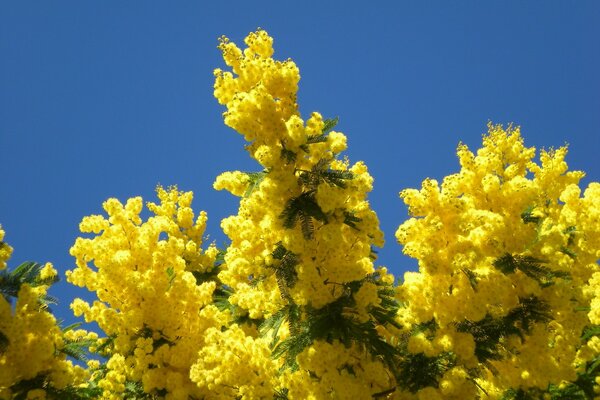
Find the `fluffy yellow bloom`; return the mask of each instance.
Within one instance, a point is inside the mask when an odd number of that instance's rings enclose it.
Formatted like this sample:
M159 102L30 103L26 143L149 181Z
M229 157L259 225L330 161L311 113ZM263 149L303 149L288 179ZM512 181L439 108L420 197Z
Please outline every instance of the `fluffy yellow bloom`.
M70 252L76 259L77 269L67 272L68 281L96 292L98 300L90 304L78 298L71 304L75 315L84 317L87 322L95 321L112 340L108 345L107 374L97 383L103 390L103 398L120 397L125 389L125 381L141 382L146 393L168 393L171 398L184 399L191 397L202 397L205 392L189 379L189 371L205 341L205 331L210 328L221 328L229 318L211 305L217 282L200 278L212 271L217 252L212 244L203 253L201 246L207 218L203 211L196 218L191 208L193 193L159 187L157 191L159 203L146 203L153 215L144 221L141 217L143 203L140 197L129 199L124 205L115 199L108 199L103 205L108 217L96 215L84 218L80 226L82 231L95 234L90 238L78 237Z
M79 366L73 365L63 352L66 336L57 324L56 320L41 300L47 293L48 285L39 285L34 287L27 283L22 283L13 306L9 301L8 294L0 295L0 399L23 398L34 399L59 398L55 395L47 397L46 389L52 389L53 394L68 387L83 384L87 378L87 372ZM47 263L39 272L35 279L45 280L57 274L51 263ZM39 384L20 386L24 381L39 379Z
M408 344L410 352L422 352L430 357L448 350L448 346L435 350L442 337L451 344L456 363L489 376L484 386L500 393L509 388L545 388L551 383L575 379L576 357L581 332L585 326L595 321L597 296L595 275L598 271L600 223L600 192L598 183L592 183L581 198L578 183L584 173L577 171L569 171L565 162L566 148L540 152L540 163L534 162L535 149L525 147L518 128L490 125L481 149L475 154L462 144L457 150L461 171L444 178L442 184L432 179L424 180L421 190L407 189L401 193L412 217L399 227L396 236L406 254L419 260L419 273L408 272L398 294L407 307L400 311L412 316L412 326L433 322L434 329L411 338ZM454 386L439 377L446 398L463 398L463 390L476 391L472 380L465 382L460 395L451 395ZM500 326L509 326L493 340L488 335ZM590 318L574 309L589 306L592 300ZM418 337L432 344L417 343Z
M280 315L290 307L301 307L300 320L310 319L307 310L324 310L335 302L347 301L354 306L346 309L344 317L357 322L376 325L370 312L380 304L379 285L362 282L375 273L373 246L383 246L383 238L378 219L366 199L374 181L362 161L353 165L336 157L347 147L345 134L332 130L333 124L314 111L307 119L302 118L296 102L300 74L293 60L279 61L272 58L273 41L264 30L259 30L246 38L247 49L241 49L224 37L220 45L224 60L231 70L215 70L215 98L226 107L223 121L251 142L247 147L251 157L261 164L265 170L255 173L227 172L218 177L214 185L217 190L225 189L241 198L238 214L224 219L221 226L231 241L225 257L225 266L218 279L234 290L229 301L247 312L249 318L256 320ZM299 370L282 380L279 385L289 391L289 398L322 398L329 395L338 398L357 398L389 388L392 384L381 361L358 347L346 348L334 340L332 344L319 338L313 345L320 349L331 348L341 356L332 358L327 371L313 370L311 358L298 357ZM295 337L294 328L285 321L280 331L268 333L275 336L275 342ZM345 371L340 375L345 363L359 363L363 367L381 374ZM392 281L384 270L379 270L379 284L390 285ZM386 334L385 329L372 327L374 335ZM315 389L300 389L301 382Z
M208 214L192 211L193 192L157 187L158 202L144 202L140 196L122 202L112 197L103 203L104 214L85 216L79 226L81 233L70 250L77 267L66 273L69 282L95 293L95 301L72 300L73 314L99 326L105 336L79 329L61 330L42 300L58 274L51 264L37 265L34 279L14 293L0 295L0 399L70 399L72 391L87 390L90 397L108 400L128 398L201 399L361 399L434 400L556 398L552 391L576 387L572 382L585 382L586 395L600 392L600 378L594 370L600 359L600 254L600 183L594 182L582 193L579 183L584 173L567 169L565 148L539 152L525 146L520 129L490 124L477 153L460 143L457 152L461 170L440 180L425 178L420 189L407 189L400 192L411 216L395 232L404 253L418 260L419 270L407 272L398 287L385 267L376 266L376 250L384 243L377 216L367 200L374 182L365 163L339 156L348 146L346 135L333 129L338 121L325 119L318 111L302 116L297 102L300 73L294 61L274 59L273 38L261 29L246 36L244 49L222 36L219 46L226 68L215 70L214 96L224 108L223 121L246 139L248 154L262 166L255 172L230 171L217 176L213 186L241 198L238 213L220 221L230 242L225 252L203 242ZM87 361L87 370L65 359L72 343L86 343L104 359ZM12 253L0 226L0 271Z
M12 253L13 249L8 244L4 242L5 232L2 228L1 224L0 227L0 270L5 269L6 267L6 262L10 257Z
M191 367L190 374L191 379L201 387L208 388L204 398L209 399L238 398L243 399L272 399L277 368L275 363L270 356L270 350L266 339L250 337L238 325L234 325L225 331L213 328L206 332L205 345L199 353L199 357L196 363Z

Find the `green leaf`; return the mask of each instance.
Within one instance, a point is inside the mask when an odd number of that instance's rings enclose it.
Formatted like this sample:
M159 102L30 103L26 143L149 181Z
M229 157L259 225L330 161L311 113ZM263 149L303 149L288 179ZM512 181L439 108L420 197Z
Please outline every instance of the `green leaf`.
M324 120L324 127L321 133L313 135L309 135L305 144L301 145L300 147L303 151L307 153L310 151L308 146L315 143L319 143L326 142L328 134L337 124L340 118L336 117L335 119L328 119Z
M115 339L116 339L116 335L111 335L107 337L106 337L104 341L96 346L96 350L95 353L102 355L106 352L106 353L112 351ZM99 340L98 338L97 343Z
M565 254L567 255L572 259L576 259L577 255L577 253L570 249L565 246L562 246L560 251Z
M581 338L582 342L586 342L595 336L600 336L600 325L592 325L584 328Z
M171 287L176 275L172 266L169 266L166 270L167 275L168 279L168 285L167 289L168 291Z
M218 267L225 263L225 260L226 250L222 249L218 249L218 252L215 258L214 265L214 267Z
M296 161L297 156L296 153L290 150L283 147L281 151L280 157L285 160L287 164L291 163Z
M325 119L324 122L324 127L322 131L322 133L328 133L337 125L339 121L339 117L336 117L332 119Z
M233 289L223 285L216 288L213 294L213 304L221 311L229 311L232 316L234 322L237 323L251 322L249 317L247 311L229 301L229 297L233 294Z
M292 325L292 324L296 323L299 315L299 307L295 304L292 303L285 306L265 320L259 327L259 331L262 336L265 336L270 330L272 339L271 343L271 347L274 347L277 342L278 337L277 336L279 330L282 324L287 321ZM294 328L289 330L294 331Z
M299 181L309 190L316 190L321 183L326 183L332 186L336 186L342 188L347 188L346 181L354 178L353 174L350 171L334 170L328 168L328 160L322 159L309 170L300 170Z
M79 328L82 324L81 322L77 322L75 323L74 323L65 327L61 328L62 332L65 333L71 331L71 330Z
M505 274L513 273L517 270L519 270L531 278L535 280L543 287L549 286L553 284L555 278L568 279L570 278L570 274L563 271L557 271L540 265L547 262L547 261L528 256L514 255L507 253L493 261L493 266Z
M81 361L87 361L88 359L89 347L95 345L95 340L80 340L78 341L66 341L64 345L60 350L60 353L64 354L76 360Z
M478 291L477 290L478 281L477 274L475 273L471 270L467 268L464 268L460 270L467 276L470 285L474 291Z
M529 333L534 323L542 322L548 322L551 318L548 304L534 296L526 298L520 298L520 303L505 316L501 318L495 318L488 314L482 319L478 321L464 320L456 325L456 331L469 333L473 336L475 343L475 356L482 362L501 359L499 348L501 339L512 335L516 335L524 339L524 333Z
M276 389L274 395L273 400L288 400L288 394L289 390L287 388L284 388L280 389Z
M439 380L445 372L455 365L455 361L454 356L450 353L441 353L439 356L429 357L422 353L413 354L406 351L402 359L399 364L397 379L402 386L408 389L411 393L415 393L421 389L431 386L437 388Z
M245 198L249 197L257 188L259 188L260 184L267 175L268 174L268 170L264 170L260 172L248 173L247 174L247 175L249 179L248 186L244 194Z
M9 343L10 345L8 337L1 331L0 332L0 354L4 353L8 347Z
M527 207L527 209L521 213L521 218L525 224L529 223L538 224L541 220L542 218L538 216L534 216L533 213L535 206L531 205L532 206Z
M210 281L218 281L218 275L221 269L217 268L211 268L211 269L203 272L199 271L191 271L192 274L196 280L196 283L199 284Z
M306 239L311 239L313 236L313 232L314 228L312 220L314 219L326 223L328 218L318 205L315 198L315 191L311 190L289 200L279 218L283 220L283 226L288 229L293 229L299 219L302 223L302 227L303 233Z
M306 317L299 323L295 329L290 329L291 335L285 340L277 344L272 353L274 358L284 357L283 368L297 368L296 357L316 340L323 340L329 343L337 341L348 347L356 345L362 348L376 358L380 359L394 372L397 360L398 352L396 348L382 338L377 330L376 320L369 320L365 322L361 322L354 317L355 300L353 296L367 280L378 280L375 273L361 281L355 281L343 284L343 294L336 300L317 309L308 305L304 308ZM379 316L385 324L391 319L391 314L387 314L383 309L375 312L374 317ZM383 291L384 297L391 292Z
M12 271L6 270L0 271L0 293L10 304L12 299L13 298L17 298L19 290L23 284L27 284L32 287L36 287L42 285L50 285L58 281L59 277L55 275L44 279L39 278L40 271L44 267L40 264L35 262L24 262ZM40 296L40 303L45 305L58 303L55 297L49 295Z
M275 275L279 290L282 297L285 300L289 303L293 303L291 296L288 289L293 287L297 281L298 277L295 267L299 262L298 256L285 248L281 242L278 242L275 249L272 253L273 259L279 261L269 268L275 269Z
M362 219L358 217L356 217L354 213L348 211L344 211L344 224L345 224L356 230L359 230L356 224L362 221Z

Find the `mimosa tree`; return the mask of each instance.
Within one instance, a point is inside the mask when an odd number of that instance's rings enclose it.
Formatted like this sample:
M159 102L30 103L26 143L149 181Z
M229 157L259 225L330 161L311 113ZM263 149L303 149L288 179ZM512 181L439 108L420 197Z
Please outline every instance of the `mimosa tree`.
M223 36L219 46L228 69L215 69L215 98L225 107L224 122L247 140L246 150L262 166L257 171L229 171L218 176L213 186L240 198L238 214L225 218L220 224L230 243L224 249L203 242L208 214L191 210L193 194L174 187L157 189L158 203L147 202L148 219L141 198L107 200L103 205L106 215L84 216L79 229L87 235L76 239L71 251L76 267L67 273L67 280L96 294L92 303L76 298L71 305L75 315L97 324L102 334L58 326L47 308L46 287L57 279L51 265L26 264L0 277L0 398L153 399L588 399L596 397L600 346L600 183L591 183L582 195L579 182L584 173L567 169L565 148L541 152L537 162L535 149L526 147L519 128L490 125L476 154L461 144L457 150L461 170L439 182L426 178L421 188L401 191L411 217L395 233L404 253L418 260L418 271L406 273L399 283L377 260L377 249L384 245L377 216L367 200L374 182L364 162L352 162L342 155L347 146L347 136L335 130L337 121L313 112L303 119L298 104L299 69L293 61L274 60L273 39L262 29L248 35L243 50ZM83 359L82 347L92 352L86 368L72 363L67 356ZM0 268L11 254L0 230Z

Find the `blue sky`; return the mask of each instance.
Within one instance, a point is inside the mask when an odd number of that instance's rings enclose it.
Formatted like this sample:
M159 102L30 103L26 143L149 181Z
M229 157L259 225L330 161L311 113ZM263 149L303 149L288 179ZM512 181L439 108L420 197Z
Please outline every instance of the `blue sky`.
M477 149L488 122L520 124L527 144L542 148L570 144L569 166L589 173L583 184L600 180L600 114L600 1L559 2L549 1L371 2L232 2L0 1L0 148L2 171L0 191L0 220L15 251L9 265L14 267L24 260L52 261L62 274L75 264L68 251L78 233L78 223L84 215L101 213L101 203L109 197L126 198L139 195L152 201L157 183L195 191L195 209L209 212L208 234L221 245L226 240L218 226L221 219L237 211L237 199L227 193L212 190L213 179L222 171L260 169L245 153L241 136L222 124L222 108L212 96L213 68L222 66L216 38L224 34L240 44L247 33L262 26L275 38L276 58L293 58L301 70L299 102L304 117L317 110L327 117L340 116L339 129L348 135L350 160L365 160L376 180L370 201L380 217L387 244L380 252L380 262L399 276L416 263L404 257L392 234L407 215L398 193L403 187L418 187L425 177L440 179L459 168L454 151L460 140ZM72 320L68 306L71 298L87 293L62 282L52 290L62 303L55 309L61 319Z

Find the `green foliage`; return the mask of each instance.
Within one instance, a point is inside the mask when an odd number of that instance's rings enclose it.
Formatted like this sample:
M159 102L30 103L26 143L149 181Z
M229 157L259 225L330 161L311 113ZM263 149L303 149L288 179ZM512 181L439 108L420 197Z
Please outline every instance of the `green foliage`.
M521 213L521 218L525 224L529 223L537 224L542 221L541 220L542 218L538 216L534 216L533 213L535 206L531 205L533 206L529 206L526 210Z
M263 321L263 322L259 327L259 331L262 337L271 332L272 339L271 346L273 348L278 339L278 332L281 326L286 320L290 322L290 326L296 327L299 319L299 307L295 304L291 303L279 310Z
M153 339L153 351L155 351L161 346L166 344L170 346L175 344L174 342L165 336L161 330L155 330L148 326L144 324L143 328L138 331L134 337L145 338L154 338L156 332L159 339Z
M7 336L1 331L0 332L0 354L4 353L6 350L9 344L9 340Z
M327 138L327 134L336 126L339 121L339 117L332 119L328 119L324 120L324 128L320 134L312 135L308 136L306 144L299 146L303 151L308 153L309 150L308 145L316 143L326 142Z
M534 324L538 322L548 322L551 318L549 312L549 307L546 303L534 296L527 298L521 298L519 305L510 311L506 316L499 318L495 318L488 314L481 320L477 321L466 320L461 322L456 325L456 329L460 332L470 333L473 337L475 341L475 354L479 361L484 363L490 360L497 360L502 358L500 351L503 339L514 334L524 339L524 333L528 333Z
M222 282L219 280L218 275L221 270L221 266L225 263L224 259L226 251L222 249L219 249L212 267L207 269L203 271L191 271L192 275L195 277L197 285L203 283L210 281L215 281L218 286L222 286Z
M258 322L250 319L246 310L230 302L229 298L234 292L232 289L226 286L222 286L216 288L213 294L213 304L221 311L229 311L232 317L232 321L237 324L250 323L254 324Z
M27 284L32 287L44 285L50 285L55 283L60 279L56 275L43 279L39 277L40 272L43 267L41 264L34 262L24 262L11 271L5 270L0 271L0 293L8 303L12 303L12 298L17 298L19 290L23 284ZM40 298L40 302L45 305L52 304L57 304L57 299L49 295L45 295Z
M289 390L286 388L282 388L284 389L279 389L275 391L274 395L273 400L287 400L288 398L288 394Z
M324 134L326 134L333 130L337 125L339 121L339 117L336 117L332 119L325 119L324 122L324 126L322 132Z
M297 156L296 153L286 148L285 147L283 143L282 145L282 149L280 155L281 158L285 160L287 164L291 163L296 161Z
M581 338L583 342L586 342L595 336L600 336L600 325L591 325L586 327L583 331L582 336Z
M292 229L300 221L302 231L305 239L312 239L314 234L314 221L316 220L324 223L328 222L327 216L322 210L318 204L315 197L317 189L320 184L326 184L346 189L346 181L353 179L353 174L348 171L333 170L329 168L330 159L322 159L309 170L297 170L299 181L303 188L303 192L299 195L288 200L280 217L285 228ZM325 120L325 126L321 134L308 137L306 144L300 147L308 153L308 145L326 141L327 135L338 122L338 118ZM294 152L286 148L284 143L282 143L281 157L289 163L295 161L297 156ZM360 219L356 217L351 213L346 213L345 223L355 228ZM254 180L260 179L257 175Z
M316 340L322 340L331 343L337 341L348 347L357 346L385 363L394 372L396 368L398 353L397 348L383 339L376 328L378 324L389 324L398 326L394 319L398 305L391 295L393 291L385 288L379 291L380 298L393 310L373 306L370 311L371 319L365 322L358 321L355 310L356 304L353 296L365 282L370 281L376 282L384 288L386 284L377 279L379 274L375 273L359 281L354 281L343 285L343 294L336 300L320 308L314 308L309 305L303 308L302 319L290 320L288 310L297 310L293 308L283 309L272 317L273 321L266 323L265 327L273 327L282 323L284 317L290 324L290 337L278 343L273 349L272 354L274 358L284 357L283 368L298 369L296 357ZM294 317L299 317L295 312Z
M478 277L476 273L471 270L467 268L464 268L460 270L467 276L470 285L474 291L477 291L478 281Z
M75 323L61 329L63 333L63 338L64 344L62 348L57 353L61 353L66 355L78 361L87 361L89 352L88 349L92 346L96 344L96 340L88 339L71 340L64 337L64 333L77 328L82 325L80 323Z
M273 259L278 261L271 267L275 269L275 273L276 279L282 298L289 303L293 302L288 290L294 286L298 279L297 272L295 268L299 261L297 255L286 249L280 241L272 254Z
M176 276L174 269L172 266L169 266L166 270L167 276L169 281L168 282L168 290L170 289L174 280Z
M295 227L296 223L300 220L303 234L306 239L312 239L314 232L314 225L313 220L316 220L327 223L327 218L325 214L318 205L315 198L316 190L311 190L302 194L289 200L280 216L283 221L283 226L286 228L291 229Z
M547 263L547 261L528 256L514 255L507 253L493 261L493 266L505 274L510 274L518 270L535 280L543 287L549 286L553 284L556 278L567 279L571 276L566 272L553 270L543 266L540 264Z
M354 229L358 230L357 223L361 222L363 220L360 218L355 216L353 212L344 211L344 224L348 225Z
M249 197L260 185L260 184L269 171L266 168L265 170L258 172L250 173L246 173L249 179L248 186L244 194L245 198Z
M350 171L332 170L327 168L328 160L321 160L309 170L297 170L300 172L299 177L300 182L309 190L313 190L317 188L319 184L324 183L342 188L346 188L346 180L353 179L353 175Z
M527 390L521 388L517 389L510 389L505 392L501 398L501 400L537 400L543 398L543 392L536 388Z
M410 392L415 393L419 390L429 386L438 387L438 381L448 369L452 368L455 364L455 356L451 353L441 353L439 356L429 357L422 353L413 354L404 349L397 373L397 380L401 386L409 390Z

